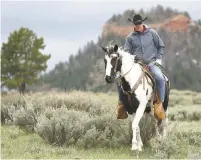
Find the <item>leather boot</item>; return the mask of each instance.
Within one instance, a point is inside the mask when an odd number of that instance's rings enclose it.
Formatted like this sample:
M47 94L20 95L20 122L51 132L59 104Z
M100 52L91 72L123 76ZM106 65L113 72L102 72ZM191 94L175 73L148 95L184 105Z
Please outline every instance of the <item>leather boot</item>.
M117 107L117 119L125 119L129 116L128 115L122 103L120 102L118 102Z
M160 102L154 104L154 113L155 117L159 120L162 120L166 118L166 116L163 108L163 104L160 100Z
M166 118L165 112L163 107L163 103L160 98L159 92L157 90L156 95L156 101L154 105L154 114L155 116L158 120L162 120Z

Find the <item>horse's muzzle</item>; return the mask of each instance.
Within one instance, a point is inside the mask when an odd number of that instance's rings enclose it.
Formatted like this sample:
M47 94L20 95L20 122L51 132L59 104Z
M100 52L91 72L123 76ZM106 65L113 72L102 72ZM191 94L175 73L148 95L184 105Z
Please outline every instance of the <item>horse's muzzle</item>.
M107 83L112 83L113 81L112 77L107 75L106 74L105 79Z

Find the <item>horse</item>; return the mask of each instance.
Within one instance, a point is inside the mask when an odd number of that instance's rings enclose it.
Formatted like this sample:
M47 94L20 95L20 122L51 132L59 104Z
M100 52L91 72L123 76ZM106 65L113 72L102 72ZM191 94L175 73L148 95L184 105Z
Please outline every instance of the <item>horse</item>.
M104 61L105 65L105 81L108 83L113 83L116 78L116 73L119 72L121 76L120 77L122 81L122 88L120 94L121 98L123 98L122 103L127 102L127 105L131 104L131 109L125 106L126 110L131 117L132 125L132 131L133 135L132 140L132 146L131 150L136 151L142 151L143 144L141 139L139 123L146 110L147 106L151 106L151 111L149 115L152 115L154 118L153 109L153 97L154 93L153 82L149 76L145 76L141 65L135 62L135 55L131 55L130 53L125 51L117 45L114 46L104 47L101 45L102 48L105 53ZM157 135L165 137L167 133L168 113L167 107L169 98L169 92L165 97L164 106L165 110L165 119L159 121L159 120L155 118L157 127ZM127 91L131 91L130 104L128 98L122 97L125 96L124 92L129 92ZM159 134L159 124L162 130Z

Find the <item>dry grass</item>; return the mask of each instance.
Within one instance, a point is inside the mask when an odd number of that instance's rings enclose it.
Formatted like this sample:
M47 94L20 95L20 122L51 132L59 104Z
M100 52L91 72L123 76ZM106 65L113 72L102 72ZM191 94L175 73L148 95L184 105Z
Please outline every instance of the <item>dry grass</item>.
M68 93L60 92L39 93L22 96L18 94L5 96L2 100L2 114L6 123L18 125L21 128L27 131L36 132L50 144L59 145L77 145L86 148L90 148L96 146L118 146L118 144L130 144L132 135L130 132L130 123L128 119L124 121L117 120L114 113L115 111L115 107L116 95L113 93L106 94L102 93L82 92L78 91L73 91ZM143 142L147 142L155 134L153 124L153 119L149 118L145 116L140 123Z
M49 144L53 146L64 146L68 147L69 153L64 153L66 158L73 158L70 156L76 156L69 152L78 149L90 149L92 154L91 158L107 158L101 154L98 154L98 150L103 147L110 148L110 152L107 153L109 157L115 157L113 153L117 153L122 157L132 158L132 156L125 156L125 154L119 154L120 150L119 149L121 146L129 154L132 135L130 125L130 120L117 120L114 113L117 100L117 96L116 93L98 93L75 91L66 93L62 92L49 92L31 93L24 96L12 93L2 97L1 116L6 124L16 125L23 129L23 134L33 134L37 137L40 136ZM153 138L154 133L152 121L149 117L144 116L140 123L142 138L144 142L146 142L149 147L145 147L145 151L139 156L142 158L186 158L199 157L200 153L196 151L201 150L200 145L201 141L200 124L201 111L199 98L201 94L189 91L178 92L180 91L173 90L171 93L171 107L169 108L170 118L169 133L168 140L160 140ZM52 153L57 151L52 148L40 140L40 144L44 147L40 150L40 146L31 147L31 152L27 151L27 156L20 150L27 147L20 143L21 149L14 151L12 155L17 155L16 151L20 153L16 158L26 157L33 158L32 154L37 157L55 157L54 154L47 154L46 147L50 149ZM10 146L10 142L18 137L18 134L13 134L11 129L6 129L3 139L3 155L8 158L11 153L10 148L16 147L15 145L19 145L20 141L13 144L13 147ZM83 157L89 157L90 150L86 151L82 151ZM58 158L61 152L65 152L61 149L58 149ZM6 132L9 132L6 141L4 138L6 136ZM32 141L32 137L29 137L30 141ZM85 152L88 154L83 156ZM70 149L72 147L75 149ZM96 147L97 149L93 151Z

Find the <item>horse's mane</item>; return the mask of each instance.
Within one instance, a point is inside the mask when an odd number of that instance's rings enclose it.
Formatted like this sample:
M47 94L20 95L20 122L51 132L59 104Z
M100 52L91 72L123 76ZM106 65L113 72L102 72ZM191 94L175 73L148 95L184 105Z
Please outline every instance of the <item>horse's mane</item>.
M135 55L130 54L130 53L125 51L121 46L118 50L118 51L122 58L123 57L129 57L129 59L133 60L134 63Z

